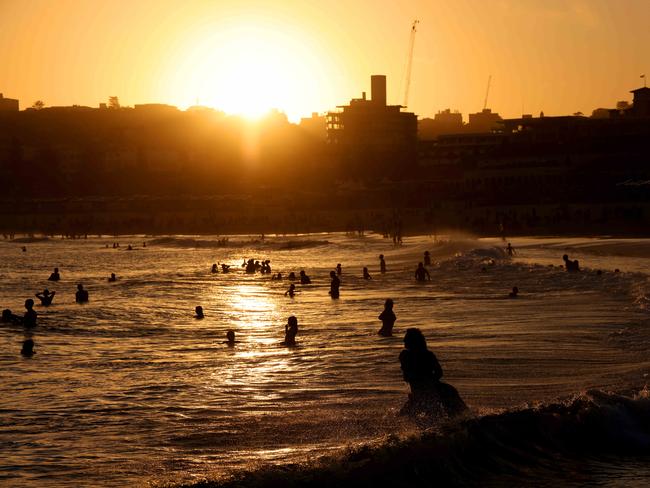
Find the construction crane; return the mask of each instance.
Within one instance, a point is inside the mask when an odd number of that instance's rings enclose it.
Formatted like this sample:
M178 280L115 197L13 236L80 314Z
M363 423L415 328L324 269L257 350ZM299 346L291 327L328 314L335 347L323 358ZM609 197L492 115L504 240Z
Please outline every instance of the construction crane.
M485 97L484 102L483 110L485 110L487 107L489 93L491 82L491 75L489 75Z
M411 29L410 39L409 44L409 48L407 60L404 101L403 105L406 107L408 105L408 101L410 85L412 64L414 48L415 36L417 29L417 25L419 24L419 20L415 19L413 22Z

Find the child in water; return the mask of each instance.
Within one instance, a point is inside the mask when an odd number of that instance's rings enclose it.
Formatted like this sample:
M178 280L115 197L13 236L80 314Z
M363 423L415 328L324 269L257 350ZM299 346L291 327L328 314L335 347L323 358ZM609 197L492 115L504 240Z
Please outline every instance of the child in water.
M364 267L363 270L363 279L366 280L370 280L372 279L369 273L369 271L367 267Z
M378 333L380 336L388 337L392 336L392 331L394 324L396 320L396 316L393 311L393 306L394 304L392 299L386 299L383 312L378 316L379 320L382 321L382 326Z
M282 345L291 346L295 346L296 342L294 341L298 331L298 322L296 316L290 316L286 325L285 326L285 339Z

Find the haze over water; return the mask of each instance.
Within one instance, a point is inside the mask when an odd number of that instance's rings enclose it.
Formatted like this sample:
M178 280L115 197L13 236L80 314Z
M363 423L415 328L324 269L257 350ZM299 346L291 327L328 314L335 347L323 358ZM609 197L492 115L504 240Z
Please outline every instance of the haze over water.
M427 236L407 238L398 249L376 234L354 239L338 233L265 238L231 237L227 247L220 246L217 237L176 237L147 239L147 248L141 248L143 237L121 237L119 249L104 248L117 239L53 240L23 243L0 241L0 294L2 307L22 314L24 300L46 287L57 292L52 307L37 307L39 324L33 332L37 354L29 360L19 356L23 327L0 327L0 483L9 486L122 486L157 481L189 482L267 463L291 463L341 451L347 446L417 433L415 424L397 415L408 393L397 360L406 327L420 327L444 368L444 380L454 385L477 417L578 395L590 389L637 394L645 385L645 374L650 370L647 298L650 251L648 240L552 239L514 239L518 254L512 260L503 253L504 243L495 239L456 239L436 244ZM286 279L272 282L269 275L246 275L240 265L243 258L270 259L274 272L282 272ZM395 300L396 325L393 339L377 337L384 299ZM285 297L288 272L305 269L314 284L300 287L295 299ZM425 249L432 253L431 282L416 283L412 274ZM287 316L295 315L300 323L296 349L281 346ZM330 300L328 274L340 262L343 267L340 301ZM570 275L558 267L565 252L580 260L583 272ZM610 482L627 469L641 486L643 478L637 467L622 465L618 472L602 475ZM80 281L90 292L89 304L74 304L74 289ZM219 262L234 265L230 274L210 274L210 265ZM233 349L223 344L227 329L236 331L238 343ZM54 266L61 268L61 282L45 281ZM385 254L389 273L380 275L378 254ZM193 318L195 305L203 305L206 317L200 321ZM518 300L505 299L513 285L522 293ZM363 281L362 266L368 266L374 279ZM115 284L105 281L112 271L119 277Z

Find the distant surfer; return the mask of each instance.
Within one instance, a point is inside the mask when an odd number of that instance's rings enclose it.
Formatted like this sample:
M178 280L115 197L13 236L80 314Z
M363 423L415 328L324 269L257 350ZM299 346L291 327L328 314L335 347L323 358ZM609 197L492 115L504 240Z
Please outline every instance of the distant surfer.
M341 282L335 271L330 271L330 276L331 280L330 287L330 291L329 293L332 299L338 299L339 297L339 290Z
M404 338L405 349L400 353L399 358L404 379L410 386L411 392L408 400L401 410L400 414L413 416L424 415L429 417L454 416L461 414L467 410L466 405L454 387L441 381L443 371L435 355L427 347L426 341L421 331L417 328L408 328Z
M55 291L51 292L50 293L48 289L44 289L43 292L36 293L35 295L40 301L42 306L47 306L51 305L53 299L56 293Z
M415 272L415 279L419 282L423 282L427 280L427 278L430 282L430 275L428 271L424 266L422 262L420 262Z
M296 316L290 316L286 325L285 326L285 339L282 345L291 346L295 346L296 342L295 343L295 338L298 332L298 322Z
M396 320L396 316L393 311L394 304L392 299L387 299L385 302L384 309L378 317L381 322L382 322L382 326L378 333L380 335L386 337L392 336L392 331L394 324Z

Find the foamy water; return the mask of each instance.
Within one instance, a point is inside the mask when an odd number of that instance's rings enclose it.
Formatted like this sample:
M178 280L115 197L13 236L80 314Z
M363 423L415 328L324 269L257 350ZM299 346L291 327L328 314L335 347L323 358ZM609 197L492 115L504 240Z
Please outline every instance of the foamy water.
M40 323L32 332L38 354L27 360L18 353L26 332L19 326L0 327L0 483L9 486L119 486L172 481L185 483L271 463L295 463L391 435L408 436L418 428L397 414L407 395L397 359L406 327L420 326L443 367L445 380L454 384L478 418L597 389L633 393L642 389L650 368L647 296L650 267L650 241L599 239L513 239L518 256L508 259L499 240L458 240L436 244L430 237L408 238L399 249L377 235L358 238L331 234L269 238L259 241L233 236L225 248L214 238L175 237L154 239L120 238L120 249L105 248L116 239L56 240L23 243L0 241L0 307L22 314L24 300L46 287L57 292L52 307L36 306ZM272 281L268 275L246 275L240 266L243 258L270 259L274 273L305 270L314 284L300 287L294 299L283 296L289 281ZM395 338L376 336L381 325L377 318L387 297L395 300ZM416 283L412 274L425 249L432 253L431 282ZM291 349L280 345L289 314L299 318L298 346ZM339 262L343 267L341 299L330 300L328 273ZM583 272L570 275L558 267L565 252L580 260ZM74 289L80 281L90 292L89 304L74 304ZM210 274L210 265L219 261L233 264L231 274ZM223 343L227 329L236 331L238 343L233 349ZM389 273L380 275L377 255L385 254ZM56 284L45 280L56 265L63 279ZM512 301L505 297L512 286L519 286L521 297ZM195 305L203 305L206 317L200 321L193 318ZM369 266L373 281L362 279L362 266ZM115 284L105 280L112 271L119 277Z

